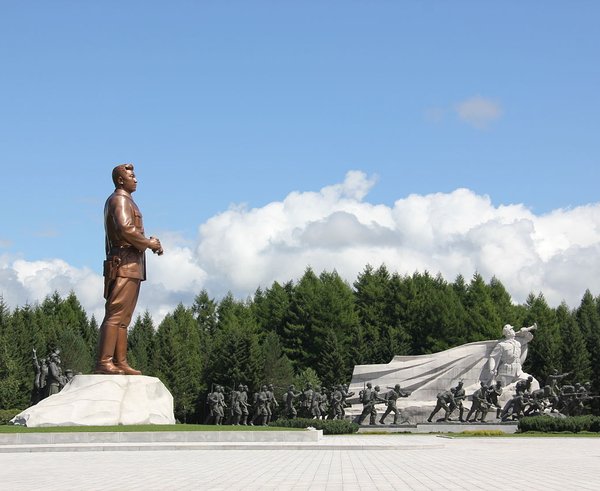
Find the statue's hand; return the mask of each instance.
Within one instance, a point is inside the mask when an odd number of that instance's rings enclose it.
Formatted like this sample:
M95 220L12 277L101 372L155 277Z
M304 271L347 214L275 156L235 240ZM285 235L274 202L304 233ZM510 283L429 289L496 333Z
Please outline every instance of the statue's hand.
M155 254L162 255L164 251L163 250L162 246L159 239L154 237L149 237L150 243L149 247Z

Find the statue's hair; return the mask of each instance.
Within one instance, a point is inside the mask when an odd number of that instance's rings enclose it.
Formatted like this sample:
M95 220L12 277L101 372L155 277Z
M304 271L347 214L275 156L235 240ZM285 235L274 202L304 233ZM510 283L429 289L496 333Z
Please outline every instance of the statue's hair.
M118 186L118 181L119 177L125 177L126 170L127 171L133 171L135 166L131 163L127 163L125 164L120 164L113 168L112 173L112 179L115 186Z

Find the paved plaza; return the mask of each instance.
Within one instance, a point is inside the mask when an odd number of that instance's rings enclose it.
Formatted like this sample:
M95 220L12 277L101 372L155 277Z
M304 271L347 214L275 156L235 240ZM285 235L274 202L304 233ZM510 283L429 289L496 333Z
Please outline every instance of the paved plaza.
M394 489L421 490L455 489L549 490L600 489L600 438L446 438L430 435L356 435L322 438L331 449L283 449L213 450L80 451L0 453L0 489L5 490L169 490L192 489L229 490L390 490ZM383 450L371 449L378 444Z

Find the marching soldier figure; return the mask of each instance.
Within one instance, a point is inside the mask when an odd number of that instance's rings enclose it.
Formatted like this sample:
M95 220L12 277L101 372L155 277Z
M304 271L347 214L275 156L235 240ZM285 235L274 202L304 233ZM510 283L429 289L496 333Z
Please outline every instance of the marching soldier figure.
M374 393L371 382L368 382L363 390L360 391L359 396L360 400L363 405L363 410L356 420L357 424L361 425L366 417L366 416L371 414L373 403ZM371 424L374 424L372 417Z
M286 394L285 393L286 414L289 419L293 419L297 417L297 412L294 406L294 399L298 398L302 394L295 392L295 385L290 385L288 390Z
M272 419L274 409L279 406L275 397L273 384L269 384L266 392L267 398L267 405L266 403L267 413L266 424L268 425Z
M397 424L398 418L401 412L397 407L397 399L400 397L407 397L411 394L408 392L402 391L400 384L396 384L394 388L387 394L386 399L387 403L387 407L385 412L379 420L380 424L385 424L385 419L390 412L394 412L394 417L393 424ZM407 422L407 419L402 422Z

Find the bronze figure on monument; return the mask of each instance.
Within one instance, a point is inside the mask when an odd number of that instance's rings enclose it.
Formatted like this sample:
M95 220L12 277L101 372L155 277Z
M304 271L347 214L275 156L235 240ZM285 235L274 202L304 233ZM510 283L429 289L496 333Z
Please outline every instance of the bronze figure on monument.
M145 251L149 249L160 256L163 252L159 239L145 236L141 212L131 197L138 187L133 164L128 163L116 166L111 173L116 190L107 199L104 210L105 240L106 259L103 270L104 278L105 316L101 325L95 374L115 374L138 375L142 373L130 367L127 361L127 332L137 301L141 284L146 278Z

